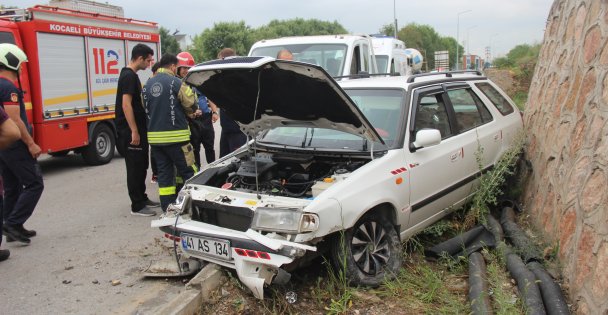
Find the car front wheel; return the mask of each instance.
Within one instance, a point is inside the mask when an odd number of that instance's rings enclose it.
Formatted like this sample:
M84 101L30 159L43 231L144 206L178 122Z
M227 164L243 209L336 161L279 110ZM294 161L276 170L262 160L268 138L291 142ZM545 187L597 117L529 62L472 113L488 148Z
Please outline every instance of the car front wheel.
M336 267L344 271L346 277L352 285L378 286L388 279L392 279L400 270L402 259L402 247L396 230L393 224L383 216L375 214L365 216L356 223L354 227L335 237L332 253L332 259Z

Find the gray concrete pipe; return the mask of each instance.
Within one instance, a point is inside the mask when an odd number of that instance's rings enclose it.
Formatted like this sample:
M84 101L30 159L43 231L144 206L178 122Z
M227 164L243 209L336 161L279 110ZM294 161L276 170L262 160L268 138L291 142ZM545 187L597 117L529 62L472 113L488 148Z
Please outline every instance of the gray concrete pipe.
M487 274L485 261L482 255L478 252L474 252L469 255L469 289L468 296L471 304L472 314L477 315L493 314L493 312L489 297L489 293L487 281Z

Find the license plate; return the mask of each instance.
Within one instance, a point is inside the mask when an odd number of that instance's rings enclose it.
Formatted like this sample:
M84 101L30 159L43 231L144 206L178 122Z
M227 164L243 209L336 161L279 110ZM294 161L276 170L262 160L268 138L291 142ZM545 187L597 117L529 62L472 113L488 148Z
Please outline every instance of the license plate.
M181 240L182 248L187 251L195 252L221 259L226 260L231 260L231 249L230 242L227 240L215 239L206 237L196 236L185 234L181 234Z

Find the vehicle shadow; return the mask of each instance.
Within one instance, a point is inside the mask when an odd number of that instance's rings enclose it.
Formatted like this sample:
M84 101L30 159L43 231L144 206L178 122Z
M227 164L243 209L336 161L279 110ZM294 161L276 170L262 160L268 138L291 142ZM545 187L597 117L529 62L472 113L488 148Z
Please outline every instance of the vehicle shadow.
M93 166L86 164L81 155L71 152L67 156L54 157L49 155L45 155L37 160L41 168L42 173L44 176L53 175L65 171L69 170L82 169L94 167L102 167L105 165ZM115 160L122 160L123 158L119 153L115 151L113 159L110 163L111 163Z

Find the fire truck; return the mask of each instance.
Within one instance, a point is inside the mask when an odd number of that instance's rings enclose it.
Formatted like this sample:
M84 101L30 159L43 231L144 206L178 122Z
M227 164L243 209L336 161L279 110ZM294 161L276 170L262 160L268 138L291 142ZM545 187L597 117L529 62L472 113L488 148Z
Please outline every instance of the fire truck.
M44 152L54 156L67 155L71 150L80 154L89 165L107 164L113 158L116 139L116 129L114 123L117 82L121 68L127 65L133 45L141 43L153 48L155 61L159 59L160 45L159 27L156 23L109 15L50 6L39 5L31 8L0 12L0 43L12 43L22 48L28 57L28 62L24 64L18 82L24 92L27 116L34 128L34 139ZM145 83L152 73L149 69L138 72L141 82Z

